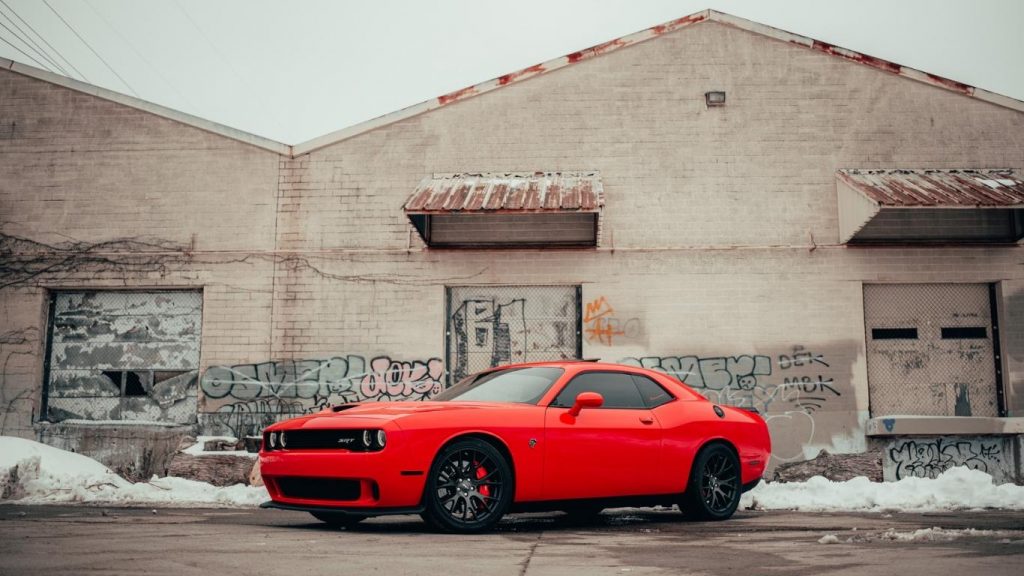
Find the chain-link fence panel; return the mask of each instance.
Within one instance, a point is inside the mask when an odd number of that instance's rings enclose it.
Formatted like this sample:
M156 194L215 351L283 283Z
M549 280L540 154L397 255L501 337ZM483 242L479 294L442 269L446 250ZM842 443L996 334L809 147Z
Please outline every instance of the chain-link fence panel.
M464 286L447 288L447 364L449 371L449 384L454 383L469 375L488 368L504 364L579 358L582 352L582 344L580 328L581 307L579 286Z
M997 370L995 356L996 344L992 314L991 286L987 284L879 284L864 286L864 301L870 405L872 416L899 415L962 416L995 416L999 414Z
M47 417L52 421L72 419L153 421L183 423L195 422L197 401L197 379L200 349L202 294L194 291L84 291L55 293L52 297L47 378Z

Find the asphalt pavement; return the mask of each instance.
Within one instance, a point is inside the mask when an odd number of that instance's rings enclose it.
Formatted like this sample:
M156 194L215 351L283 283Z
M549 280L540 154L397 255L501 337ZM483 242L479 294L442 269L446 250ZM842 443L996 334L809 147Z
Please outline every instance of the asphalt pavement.
M730 521L710 523L684 521L678 512L667 510L608 510L592 523L576 525L558 513L510 516L492 533L470 536L432 533L415 515L371 519L350 529L331 529L302 513L273 510L116 508L0 505L0 576L101 575L315 575L378 574L396 576L411 574L568 576L575 575L817 575L888 574L936 576L963 574L1024 575L1024 512L989 511L931 514L825 514L741 511ZM908 540L917 529L943 528Z

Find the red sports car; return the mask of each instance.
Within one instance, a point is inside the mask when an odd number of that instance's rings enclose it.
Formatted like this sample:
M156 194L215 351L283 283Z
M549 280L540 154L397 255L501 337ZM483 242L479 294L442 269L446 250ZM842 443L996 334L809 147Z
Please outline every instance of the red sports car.
M752 412L713 404L671 376L636 367L580 361L564 361L497 367L469 377L426 402L345 404L269 426L265 431L259 465L272 500L262 506L304 511L327 523L347 526L370 516L417 513L437 529L472 533L492 528L507 512L557 510L580 516L595 515L606 507L678 504L683 513L699 519L722 520L733 515L742 493L758 484L770 454L770 438L764 419Z

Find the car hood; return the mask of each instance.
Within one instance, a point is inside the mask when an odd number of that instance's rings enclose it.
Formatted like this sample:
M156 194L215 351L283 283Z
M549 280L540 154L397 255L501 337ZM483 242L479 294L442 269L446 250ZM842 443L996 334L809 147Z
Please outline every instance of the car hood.
M388 421L396 421L418 414L437 412L458 412L470 410L482 410L499 408L506 409L520 407L529 409L530 405L510 403L488 402L472 402L448 401L444 402L422 401L411 401L407 402L380 402L349 404L330 407L320 412L282 422L268 429L285 428L323 428L380 425Z

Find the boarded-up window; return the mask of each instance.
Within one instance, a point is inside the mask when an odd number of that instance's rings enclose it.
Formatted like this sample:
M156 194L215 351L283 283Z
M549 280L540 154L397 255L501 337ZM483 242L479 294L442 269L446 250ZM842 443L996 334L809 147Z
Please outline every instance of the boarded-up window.
M202 294L194 291L85 291L54 293L51 304L46 414L51 422L72 419L150 421L188 423L195 422L197 401L196 380L199 362Z
M582 352L580 328L580 286L465 286L448 288L447 363L453 383L472 373L503 364L579 358Z

